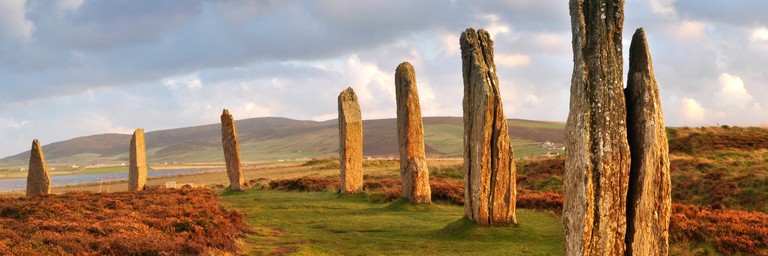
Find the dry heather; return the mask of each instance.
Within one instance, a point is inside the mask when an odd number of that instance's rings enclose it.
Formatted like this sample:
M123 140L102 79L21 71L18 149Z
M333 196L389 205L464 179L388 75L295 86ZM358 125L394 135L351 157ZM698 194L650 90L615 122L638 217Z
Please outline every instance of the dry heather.
M713 244L721 252L727 254L739 254L758 255L768 252L768 214L735 210L719 210L706 206L699 206L674 203L670 229L672 243L685 241L699 243L704 242ZM545 210L561 213L563 202L563 196L557 193L518 189L517 207L530 209ZM300 191L334 191L338 189L338 179L306 177L302 178L272 181L269 185L270 189ZM432 188L432 200L437 201L444 201L463 206L463 184L460 179L430 179L430 184ZM400 198L400 179L367 179L364 185L366 192L383 202L388 202ZM556 164L557 160L544 161L545 165Z
M735 210L716 210L709 207L673 203L673 213L670 224L670 237L672 241L687 241L706 242L714 244L720 252L727 254L768 255L768 214Z
M268 184L270 189L294 191L337 191L339 182L337 178L329 178L302 177L304 178L278 180L272 181ZM518 190L517 206L523 208L546 210L550 210L558 213L561 211L563 200L561 195L556 193L530 190ZM429 180L432 191L432 199L435 201L444 201L459 205L464 205L464 190L462 180L450 179L434 178ZM367 179L364 183L364 190L368 192L372 195L376 195L380 202L390 202L401 197L401 181L398 179Z
M757 127L736 127L722 126L720 127L683 128L667 129L667 133L669 138L669 145L670 153L698 153L715 151L720 150L745 150L750 151L755 150L768 149L768 129Z
M716 209L724 209L768 212L768 182L768 176L765 171L768 167L768 150L758 150L754 151L716 151L705 154L701 153L693 155L681 153L676 153L670 156L672 180L672 192L673 202L706 206ZM523 189L563 193L563 181L564 161L563 157L518 161L517 185Z
M193 189L171 190L161 190L99 194L80 192L25 198L0 198L0 251L12 255L190 255L238 253L236 240L251 229L243 222L243 215L236 211L228 211L218 204L218 198L214 192L204 189Z

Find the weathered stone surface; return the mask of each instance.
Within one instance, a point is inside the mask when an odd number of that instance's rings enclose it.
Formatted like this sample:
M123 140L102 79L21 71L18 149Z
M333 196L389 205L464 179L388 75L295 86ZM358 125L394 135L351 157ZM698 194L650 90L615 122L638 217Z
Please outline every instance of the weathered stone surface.
M654 75L651 58L644 31L641 27L635 32L630 46L628 79L625 94L627 110L627 123L628 141L631 153L631 163L627 201L627 232L626 237L627 255L668 255L668 235L671 207L671 191L670 170L668 152L668 145L658 87Z
M363 182L362 166L363 156L363 136L361 112L357 97L353 89L350 87L340 93L338 100L340 156L340 168L341 174L340 189L340 193L345 194L350 194L362 192Z
M625 251L626 211L626 200L630 158L626 127L626 111L623 89L622 34L624 15L624 0L570 0L570 10L573 38L574 68L571 87L570 109L565 133L566 159L564 183L564 199L563 222L566 235L566 255L623 255Z
M227 172L230 182L229 190L240 191L244 190L244 178L242 172L241 156L240 155L237 131L236 125L233 117L226 108L221 116L222 128L222 142L226 166Z
M402 194L412 202L423 203L431 203L431 191L429 181L429 172L426 159L424 143L424 131L417 85L415 71L412 65L407 62L403 62L396 68L395 77L395 81L397 113L398 136L400 159L400 171L402 182Z
M516 171L513 152L509 137L507 120L504 115L493 56L493 43L487 31L468 28L460 37L464 89L463 110L464 122L464 158L465 214L480 225L493 226L516 223L515 207L516 201Z
M33 196L41 194L50 194L50 179L42 147L37 139L34 139L32 144L28 172L27 181L26 196Z
M140 128L134 132L130 142L129 157L129 178L128 191L134 191L143 190L147 179L147 171L144 130Z

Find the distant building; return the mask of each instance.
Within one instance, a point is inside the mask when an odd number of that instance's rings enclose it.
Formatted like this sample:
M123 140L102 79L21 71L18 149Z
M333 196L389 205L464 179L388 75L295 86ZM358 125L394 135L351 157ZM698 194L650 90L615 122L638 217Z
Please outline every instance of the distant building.
M541 145L542 148L555 149L556 147L555 143L551 142L547 140L543 143Z

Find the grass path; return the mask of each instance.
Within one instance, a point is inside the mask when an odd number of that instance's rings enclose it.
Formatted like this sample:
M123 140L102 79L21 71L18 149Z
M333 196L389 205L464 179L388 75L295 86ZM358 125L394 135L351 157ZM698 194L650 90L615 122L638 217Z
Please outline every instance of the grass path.
M387 204L370 202L367 195L342 196L331 192L290 192L267 190L250 190L240 193L230 192L222 193L220 201L225 207L243 211L257 232L245 240L246 254L253 255L292 253L296 255L498 255L562 255L564 238L559 218L552 213L521 209L517 213L519 225L507 227L482 228L463 218L463 207L444 204L414 205L402 200Z

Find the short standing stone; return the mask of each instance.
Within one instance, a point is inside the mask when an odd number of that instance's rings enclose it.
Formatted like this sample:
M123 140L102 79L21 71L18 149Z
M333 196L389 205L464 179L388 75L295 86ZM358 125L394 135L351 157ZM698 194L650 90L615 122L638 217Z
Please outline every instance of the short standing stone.
M236 125L233 117L225 108L221 116L222 128L222 141L223 149L227 172L230 183L229 189L235 191L240 191L244 190L244 178L242 172L241 156L240 155L237 131Z
M37 139L35 139L32 144L31 153L29 161L26 194L28 196L33 196L41 194L50 194L50 179L42 147Z
M650 55L644 31L639 29L635 32L630 46L628 79L625 94L627 106L627 121L628 141L631 153L631 163L627 202L627 255L667 255L671 206L671 187L668 145L658 86L655 79Z
M343 194L349 194L362 192L363 182L362 166L363 152L363 140L362 121L360 108L357 97L353 89L350 87L340 93L338 97L339 131L340 153L340 173L341 171L340 192Z
M140 128L134 132L130 142L129 159L129 178L128 191L134 191L143 190L147 179L147 171L144 130Z
M463 32L460 38L464 87L463 112L464 118L464 159L465 213L467 217L484 226L495 226L516 223L515 207L516 201L516 171L513 152L509 137L507 120L504 115L493 56L493 43L488 32L483 30L476 31L470 28Z
M623 87L622 33L624 1L590 0L570 0L574 68L572 76L570 106L565 133L566 158L564 178L564 206L562 218L566 236L565 255L625 255L626 211L630 156L626 127L626 111Z
M398 136L400 159L400 171L402 182L402 194L412 202L423 203L427 203L431 202L431 191L429 183L429 172L425 155L424 138L424 131L414 67L405 61L396 68L395 79L397 111Z

